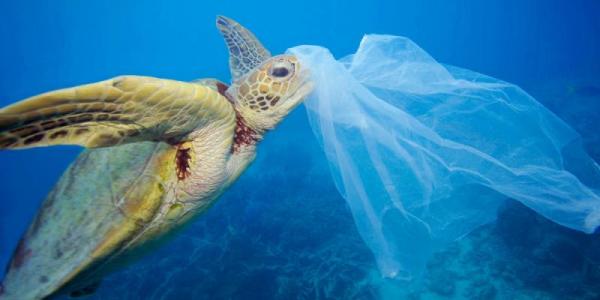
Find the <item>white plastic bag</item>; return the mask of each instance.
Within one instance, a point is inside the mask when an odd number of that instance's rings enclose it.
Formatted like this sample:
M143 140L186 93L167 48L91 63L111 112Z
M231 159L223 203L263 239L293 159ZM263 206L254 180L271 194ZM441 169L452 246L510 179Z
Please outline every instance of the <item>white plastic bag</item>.
M407 38L384 35L366 35L356 53L337 62L326 48L314 46L300 46L290 49L311 71L316 88L311 98L305 102L311 125L327 156L338 189L350 207L360 234L375 256L382 274L387 277L410 280L421 274L431 253L446 244L495 219L498 206L507 198L516 199L546 217L562 225L589 233L593 232L600 224L600 167L582 150L577 133L517 86L467 70L440 64Z

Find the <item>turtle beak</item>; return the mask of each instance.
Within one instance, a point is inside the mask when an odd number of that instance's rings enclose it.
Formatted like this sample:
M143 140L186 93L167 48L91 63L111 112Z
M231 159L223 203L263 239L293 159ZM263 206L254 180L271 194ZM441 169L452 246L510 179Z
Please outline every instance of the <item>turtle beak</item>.
M288 112L292 110L306 99L307 96L313 91L314 87L314 83L310 77L310 73L308 69L301 69L299 73L297 78L298 82L296 90L292 92L292 94L288 96L286 101L283 104L285 108Z

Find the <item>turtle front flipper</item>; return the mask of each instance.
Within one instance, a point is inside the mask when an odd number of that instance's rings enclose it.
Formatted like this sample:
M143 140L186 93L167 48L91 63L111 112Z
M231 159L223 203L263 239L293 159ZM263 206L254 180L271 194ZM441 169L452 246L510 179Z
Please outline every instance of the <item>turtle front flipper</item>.
M144 141L176 141L195 129L220 119L227 121L235 119L235 114L231 105L222 95L207 87L196 84L139 76L124 76L100 82L46 93L19 102L0 110L0 149L13 149L66 144L79 145L91 148L111 146L126 143Z
M217 16L217 26L226 42L229 52L229 58L230 70L233 81L237 80L272 56L270 53L251 32L235 21L229 18L222 16Z

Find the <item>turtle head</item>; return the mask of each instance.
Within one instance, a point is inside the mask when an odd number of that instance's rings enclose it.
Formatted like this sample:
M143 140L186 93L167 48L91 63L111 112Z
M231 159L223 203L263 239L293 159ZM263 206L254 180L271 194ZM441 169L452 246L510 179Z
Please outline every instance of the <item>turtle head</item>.
M297 106L302 102L312 89L312 85L308 78L307 70L303 69L296 57L289 55L281 55L270 58L245 76L236 81L226 92L236 101L236 108L250 127L259 132L263 132L274 127Z
M265 49L252 33L238 23L228 18L220 16L217 19L217 26L221 32L228 47L230 56L229 60L232 79L232 85L225 91L234 102L237 110L248 125L260 134L274 127L297 106L302 102L312 89L312 84L309 79L308 70L304 68L294 55L281 55L272 57L269 51Z

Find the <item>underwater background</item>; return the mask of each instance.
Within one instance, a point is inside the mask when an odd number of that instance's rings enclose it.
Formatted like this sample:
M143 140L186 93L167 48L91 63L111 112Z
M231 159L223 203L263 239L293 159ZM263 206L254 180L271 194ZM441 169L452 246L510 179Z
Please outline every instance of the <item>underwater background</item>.
M440 62L463 67L519 85L582 134L588 153L600 162L600 2L591 0L555 1L490 0L486 1L314 1L77 1L71 0L37 1L0 1L0 107L42 92L128 74L187 80L212 76L229 82L226 48L214 25L216 14L232 17L255 33L272 53L280 53L301 43L327 46L338 58L355 51L364 33L385 33L409 37ZM482 227L433 257L422 283L411 286L380 278L373 256L356 231L350 211L333 184L326 161L308 125L304 108L300 107L259 145L257 160L215 206L171 242L127 268L106 278L92 299L512 299L600 299L600 234L588 235L557 226L516 202L510 202L498 212L498 222ZM18 240L49 190L81 148L65 146L0 152L0 265L6 264Z

